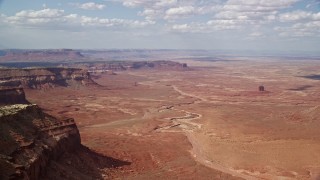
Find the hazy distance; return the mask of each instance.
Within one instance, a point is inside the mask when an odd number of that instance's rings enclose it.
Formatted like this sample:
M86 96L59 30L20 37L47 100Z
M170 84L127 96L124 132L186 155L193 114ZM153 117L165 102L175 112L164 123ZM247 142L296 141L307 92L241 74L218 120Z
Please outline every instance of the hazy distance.
M293 0L271 1L249 0L168 0L91 0L72 1L68 0L57 0L53 1L45 0L30 1L4 0L0 2L0 49L15 48L69 48L108 49L112 48L125 49L131 48L138 49L142 48L153 49L198 49L231 50L237 51L250 50L260 52L296 52L317 53L320 45L320 9L318 0Z

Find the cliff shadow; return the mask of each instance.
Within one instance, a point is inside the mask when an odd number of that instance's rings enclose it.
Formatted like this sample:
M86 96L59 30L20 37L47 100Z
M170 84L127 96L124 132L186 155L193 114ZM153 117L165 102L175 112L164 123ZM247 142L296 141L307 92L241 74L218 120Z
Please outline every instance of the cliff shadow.
M314 75L300 76L301 77L310 79L315 80L320 80L320 74L314 74Z
M110 157L104 155L94 151L82 145L73 153L65 153L60 157L58 161L54 161L50 163L45 179L74 179L72 178L81 179L111 179L112 172L116 171L119 167L131 165L131 162L125 161Z
M287 90L296 91L303 91L313 87L314 86L308 85L303 85L305 86L301 86L294 88L289 89Z

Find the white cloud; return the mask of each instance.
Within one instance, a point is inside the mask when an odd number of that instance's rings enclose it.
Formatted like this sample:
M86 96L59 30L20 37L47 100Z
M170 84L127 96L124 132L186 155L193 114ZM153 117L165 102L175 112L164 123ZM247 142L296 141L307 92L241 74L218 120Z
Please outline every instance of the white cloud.
M310 21L312 22L301 23L297 23L287 27L275 27L274 30L278 31L280 36L289 37L295 37L314 36L318 36L319 38L320 32L320 21Z
M176 32L180 32L197 33L210 33L218 31L227 30L238 30L242 28L242 27L239 22L240 21L228 20L211 20L205 23L200 23L194 22L187 24L173 24L169 30Z
M277 15L270 14L272 15L267 15L263 17L266 21L275 21L277 17L275 16Z
M314 13L306 11L297 11L279 14L282 10L291 8L293 5L302 0L278 0L276 1L266 0L187 0L183 1L173 0L115 0L128 7L140 7L144 9L138 13L139 16L143 16L148 21L155 21L162 19L167 21L167 26L170 31L178 32L207 33L226 30L238 31L243 30L254 31L252 34L246 34L250 37L264 37L263 35L258 33L261 28L269 28L269 32L275 30L270 27L283 22L305 21L304 26L296 27L302 29L301 31L307 32L306 27L315 26L311 21L316 21L320 20L320 13ZM198 19L191 22L185 20L191 17ZM283 33L283 31L276 30L275 32ZM310 34L310 30L308 33L300 33L300 35L305 34ZM293 28L293 24L291 28L289 24L287 29Z
M10 24L16 26L46 28L50 27L59 28L64 29L62 28L73 26L73 28L86 27L120 27L139 28L155 24L155 22L150 20L142 21L126 19L122 19L112 18L114 19L103 18L84 16L80 16L77 14L65 14L64 10L54 9L44 9L39 11L31 10L26 10L18 12L13 16L8 17L4 15L1 16L2 22Z
M248 35L243 37L244 40L254 41L263 39L267 37L263 32L258 31L254 31L248 34Z
M307 8L309 8L319 6L320 2L319 0L313 0L313 1L307 4L306 7Z
M190 31L190 29L191 27L187 24L178 24L174 25L170 28L174 31L182 32L186 32Z
M24 10L17 13L16 14L15 16L17 17L32 18L56 18L60 17L64 14L64 10L54 9L49 9L48 8L41 10L37 11L33 10Z
M234 5L240 5L245 7L247 6L264 7L270 7L281 8L288 7L295 3L299 1L300 0L279 0L275 1L265 0L227 0L229 1L225 4Z
M92 2L88 2L86 3L81 4L77 3L73 3L70 5L73 5L78 8L88 10L102 10L107 6L103 4L99 4Z
M297 10L297 11L290 12L281 14L279 16L279 20L283 22L293 21L310 20L320 20L320 12L316 13L314 13L306 11Z
M47 8L38 11L32 10L26 10L18 12L13 16L1 18L5 20L2 20L13 25L34 26L38 27L53 26L102 27L109 27L107 28L118 27L139 28L155 24L159 19L161 25L164 19L164 27L171 31L178 32L205 33L228 30L237 31L242 30L255 31L247 35L251 37L258 37L259 28L263 27L278 25L279 28L269 28L269 31L275 31L283 34L291 32L293 28L302 35L318 32L315 27L318 27L316 21L320 21L320 12L312 12L299 10L280 14L281 10L290 7L300 0L280 0L276 1L260 0L228 0L224 1L220 0L187 0L183 1L173 0L108 0L114 2L121 3L125 6L135 8L143 9L136 14L144 17L144 20L114 18L96 17L74 14L67 14L64 10ZM77 3L72 5L82 9L97 10L105 9L106 5L91 2L81 4ZM192 21L188 18L195 17ZM287 24L280 24L285 21ZM301 23L298 26L297 22Z
M179 48L183 46L211 48L231 47L242 48L252 47L257 48L274 48L291 46L293 44L280 44L289 39L296 39L300 42L295 46L309 49L308 44L319 45L320 33L320 13L316 5L319 0L309 0L305 1L299 0L105 0L99 1L86 0L82 1L73 1L72 8L64 9L61 4L52 9L44 5L42 10L26 10L13 12L3 4L3 10L0 14L0 21L3 41L9 43L15 42L19 45L19 38L16 34L21 33L29 41L41 41L45 42L46 38L54 40L60 39L58 43L64 46L69 43L77 46L120 47L170 47ZM82 37L75 35L73 40L66 38L76 33L82 34ZM77 43L82 38L87 43ZM42 3L38 3L33 6L41 7ZM98 11L85 11L80 9L89 9ZM17 4L16 9L24 8ZM38 33L44 33L39 39ZM109 8L108 12L101 10ZM131 12L125 12L129 7ZM27 46L32 43L25 43Z
M174 0L114 0L112 1L121 2L124 6L131 7L141 7L144 9L137 14L143 16L148 20L163 19L172 22L172 20L176 20L192 16L200 16L209 15L213 16L217 20L223 20L227 19L234 20L241 20L256 21L257 24L269 23L276 20L276 15L280 10L291 7L300 0L279 0L275 1L265 0L200 0L186 0L182 1Z
M138 12L139 17L140 16L144 16L146 20L154 20L159 18L163 12L161 10L149 9L145 9L144 11L140 12Z
M174 24L170 26L168 26L168 30L173 32L186 33L201 33L199 32L204 33L206 31L207 27L204 23L191 23L189 24Z
M263 35L263 33L259 32L253 32L249 34L249 36L254 37L262 37Z
M306 19L310 18L311 14L310 12L300 11L296 11L294 12L284 13L279 15L279 20L284 22L287 21L295 21L299 20Z
M259 29L263 25L274 23L277 23L278 16L277 16L280 10L290 7L300 0L280 0L276 1L258 0L238 0L216 1L203 1L189 0L187 1L178 1L173 7L166 9L165 14L157 13L156 17L162 16L163 19L168 20L169 23L173 22L177 23L180 18L196 17L202 20L198 22L192 22L172 25L169 29L173 31L200 33L204 33L227 30L254 29L252 28ZM154 17L154 11L148 11L149 13L140 14L149 17L152 12ZM204 16L210 17L211 15L212 18L203 22L205 20Z
M172 19L179 18L192 15L195 13L195 8L192 6L185 6L183 7L171 8L166 11L165 14L165 19Z
M298 1L299 0L279 0L275 1L259 0L228 0L220 9L218 13L215 16L215 18L220 19L224 19L247 20L256 21L256 23L264 23L276 20L275 16L278 12L280 10L288 7L292 5Z
M225 30L229 29L227 30L241 29L241 24L244 24L245 22L246 21L230 20L223 20L219 19L217 20L211 20L207 22L207 25L212 28L210 29L219 30Z
M154 7L158 8L167 7L171 7L177 4L178 1L176 0L161 0L156 2L155 1Z
M138 12L138 15L147 17L145 19L165 19L170 21L173 19L177 19L184 18L191 15L198 15L212 13L217 9L216 5L218 0L200 0L202 1L196 0L187 0L183 1L173 0L114 0L118 2L122 2L123 6L134 8L138 7L142 7L143 11Z
M178 0L113 0L117 2L122 2L123 6L134 8L135 7L152 8L150 7L155 8L159 9L160 8L171 7L177 4L178 4Z
M320 12L314 13L310 11L309 11L295 10L297 11L286 12L288 13L283 13L278 16L279 22L284 22L288 25L284 26L278 26L273 29L278 32L279 32L279 35L283 37L296 37L315 36L319 36L320 32ZM292 24L287 24L290 23Z
M153 4L153 1L151 0L123 0L122 4L127 7L140 7L138 6L146 7L150 5L151 4Z
M107 27L122 26L129 27L133 27L137 28L140 27L144 27L148 25L151 25L155 23L154 21L140 21L134 20L118 19L116 18L112 19L93 17L83 16L80 18L80 22L82 26L90 26Z
M28 25L46 24L55 22L59 22L66 21L66 19L64 16L64 10L54 9L45 9L37 11L33 10L25 10L18 12L13 16L6 17L3 21L6 23L8 23L14 25Z

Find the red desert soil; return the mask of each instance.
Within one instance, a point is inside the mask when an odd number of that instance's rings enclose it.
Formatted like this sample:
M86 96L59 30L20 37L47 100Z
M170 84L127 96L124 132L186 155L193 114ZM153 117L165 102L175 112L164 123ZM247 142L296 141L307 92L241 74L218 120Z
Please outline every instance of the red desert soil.
M38 104L52 115L74 117L78 125L83 144L93 150L103 155L131 163L112 169L101 169L101 174L106 173L106 178L134 179L232 179L240 178L249 179L315 179L320 178L320 138L319 134L320 120L320 81L302 77L314 74L320 74L319 70L311 67L319 66L320 61L238 61L225 62L187 62L199 66L190 71L143 70L119 72L115 75L103 75L95 81L105 87L56 88L44 91L34 90L26 90L27 98L33 103ZM266 92L258 92L259 85L265 85Z

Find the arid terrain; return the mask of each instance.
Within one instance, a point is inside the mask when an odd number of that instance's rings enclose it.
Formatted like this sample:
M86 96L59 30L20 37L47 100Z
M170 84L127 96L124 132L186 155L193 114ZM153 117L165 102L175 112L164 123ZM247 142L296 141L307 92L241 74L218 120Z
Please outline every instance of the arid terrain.
M198 180L320 180L320 0L80 0L38 0L34 1L0 0L0 180Z
M320 61L312 60L274 60L266 59L260 60L251 58L241 60L237 59L228 61L205 61L179 60L188 64L190 69L186 71L181 71L160 69L146 69L119 71L115 75L105 73L93 78L100 86L78 88L74 87L60 87L40 90L36 89L25 89L26 96L29 101L37 104L48 113L57 117L73 117L79 128L82 144L99 153L129 163L110 169L101 167L98 171L104 178L133 179L283 179L320 179L320 138L319 134L320 120L320 81L319 77ZM261 84L265 87L265 91L259 92L258 88Z

